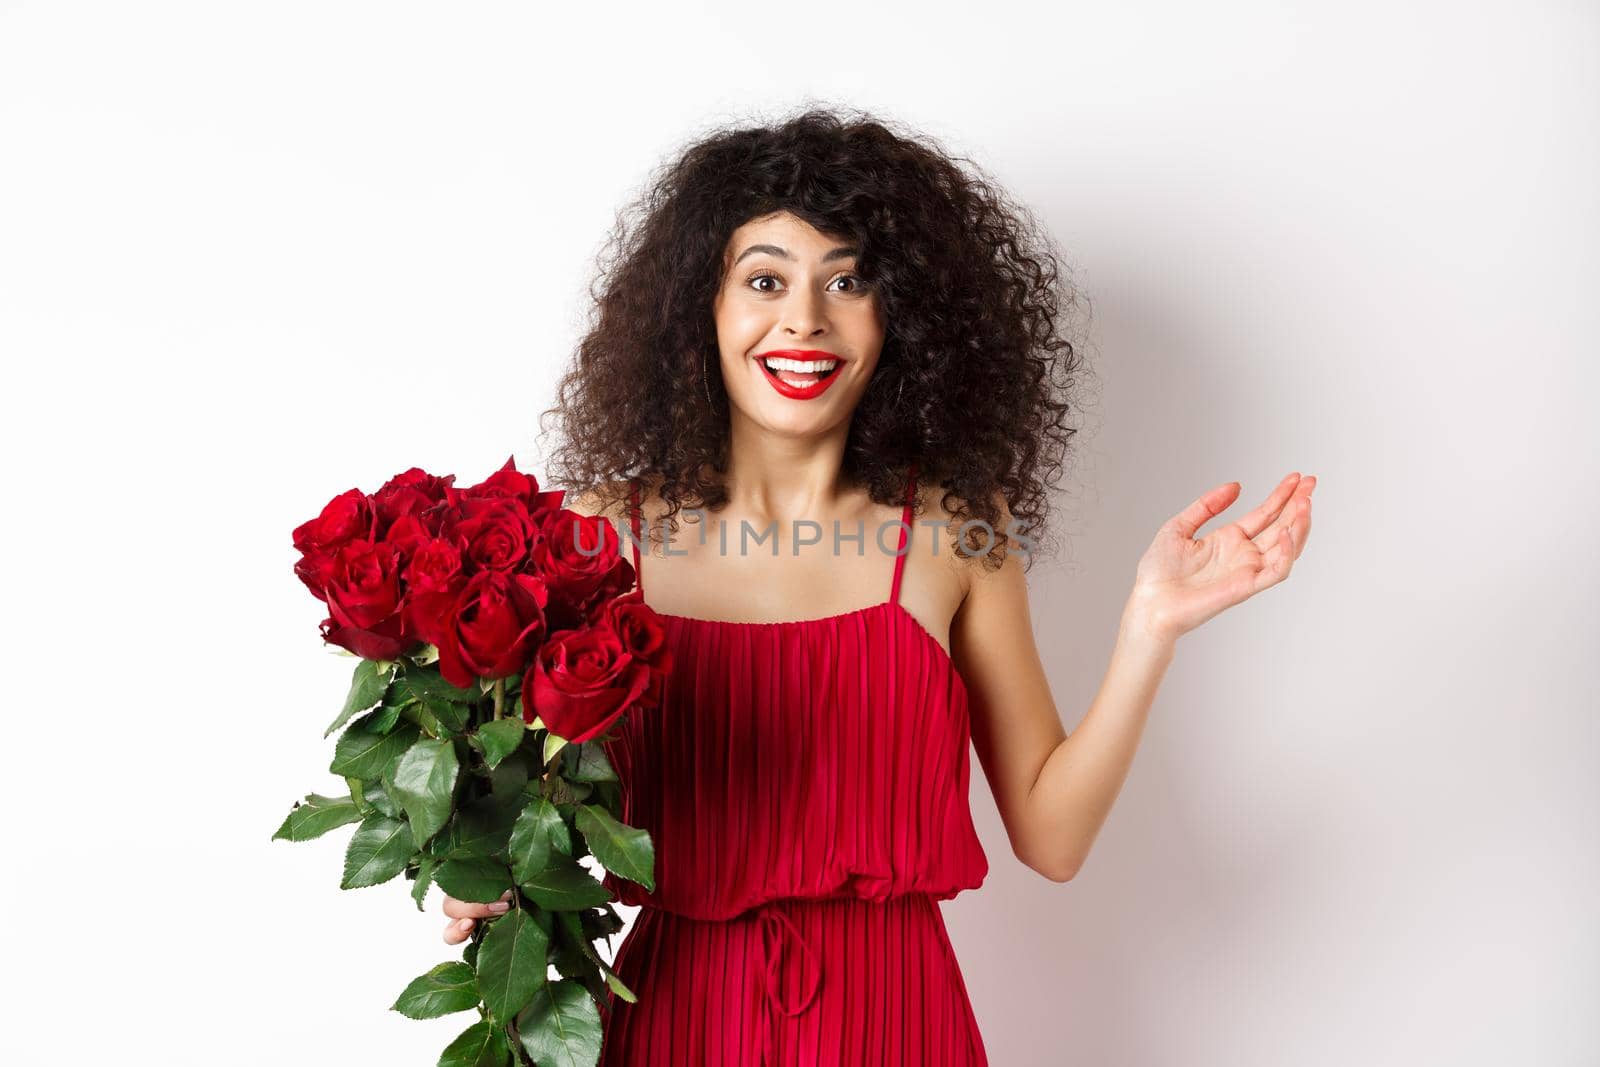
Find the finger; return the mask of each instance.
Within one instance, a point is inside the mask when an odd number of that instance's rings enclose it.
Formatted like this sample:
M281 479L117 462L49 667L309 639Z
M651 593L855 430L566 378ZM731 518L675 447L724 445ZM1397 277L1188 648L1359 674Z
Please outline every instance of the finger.
M447 944L456 945L466 940L471 934L474 924L474 920L470 918L456 919L446 926L443 933L443 938Z
M1287 520L1283 527L1289 533L1291 562L1299 557L1304 548L1309 533L1311 510L1310 497L1303 497L1293 504L1291 511L1286 512Z
M1303 528L1305 511L1309 506L1311 493L1315 486L1314 476L1306 476L1301 478L1293 493L1282 509L1264 529L1248 534L1264 552L1276 543L1279 529L1293 522ZM1303 541L1297 528L1295 537L1296 551Z
M1288 521L1277 527L1276 539L1262 555L1263 569L1258 578L1258 590L1283 580L1292 570L1293 565L1303 551L1310 530L1311 503L1308 495L1286 513ZM1272 536L1264 533L1263 537Z
M447 917L455 919L478 917L479 911L484 905L461 900L448 896L444 899L442 910Z
M1243 531L1246 537L1253 539L1270 523L1280 515L1285 505L1290 502L1302 479L1298 472L1293 472L1282 480L1262 504L1235 522Z
M1236 500L1241 487L1238 482L1230 482L1209 490L1168 521L1165 527L1173 529L1187 538L1193 538L1195 531L1207 521L1224 510Z
M1287 527L1280 527L1277 541L1262 557L1263 566L1255 576L1253 583L1253 595L1281 582L1288 576L1294 559L1294 547Z
M1310 532L1310 496L1302 496L1290 502L1277 522L1273 523L1261 537L1262 541L1275 546L1281 530L1290 534L1290 561L1298 560L1300 553L1306 551L1306 537Z
M445 895L442 909L447 916L455 919L466 918L483 918L503 914L509 910L511 891L507 890L501 897L499 902L488 904L464 901Z

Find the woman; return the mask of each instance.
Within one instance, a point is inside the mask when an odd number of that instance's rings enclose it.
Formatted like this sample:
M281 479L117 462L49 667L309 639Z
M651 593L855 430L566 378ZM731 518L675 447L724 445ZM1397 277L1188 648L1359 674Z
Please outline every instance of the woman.
M561 484L590 487L568 506L644 533L648 561L633 551L643 597L662 617L677 663L663 708L628 717L607 750L624 786L625 821L651 831L657 858L655 892L608 875L607 884L640 913L617 950L616 968L639 1002L611 998L603 1064L985 1064L987 1056L936 902L980 885L988 868L967 808L969 740L976 749L1017 859L1057 883L1077 874L1125 778L1155 692L1182 633L1285 578L1309 535L1312 478L1290 474L1256 510L1196 541L1195 530L1237 499L1237 482L1211 489L1165 523L1138 566L1107 675L1086 718L1066 736L1034 644L1023 572L1072 430L1065 421L1080 359L1060 330L1064 297L1054 257L1019 208L926 141L866 119L812 110L780 125L724 131L696 143L655 181L598 294L598 315L555 406L565 433L553 469ZM446 941L457 944L498 907L446 899ZM675 536L684 507L700 510L690 536Z

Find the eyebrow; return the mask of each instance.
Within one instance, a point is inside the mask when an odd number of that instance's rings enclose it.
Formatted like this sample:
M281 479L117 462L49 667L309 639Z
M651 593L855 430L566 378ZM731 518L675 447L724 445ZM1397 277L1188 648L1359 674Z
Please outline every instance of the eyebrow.
M795 257L782 247L769 244L755 244L748 247L733 261L733 266L752 254L764 253L793 261ZM845 245L834 248L823 255L822 262L826 263L834 260L858 256L860 251L857 245Z

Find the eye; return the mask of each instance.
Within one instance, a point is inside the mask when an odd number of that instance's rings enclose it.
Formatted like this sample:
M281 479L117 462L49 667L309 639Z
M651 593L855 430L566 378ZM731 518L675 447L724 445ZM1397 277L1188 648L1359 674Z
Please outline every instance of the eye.
M773 272L764 270L751 275L746 284L755 288L760 293L772 293L778 290L772 287L762 287L760 283L764 280L769 279L775 283L780 283L780 278ZM850 294L857 294L868 288L868 284L859 275L847 273L839 276L834 281L851 283L849 288L845 288L838 291Z

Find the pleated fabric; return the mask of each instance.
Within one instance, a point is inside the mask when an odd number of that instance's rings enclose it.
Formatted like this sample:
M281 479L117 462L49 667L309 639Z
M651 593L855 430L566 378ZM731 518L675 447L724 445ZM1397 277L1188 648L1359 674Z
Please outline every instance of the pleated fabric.
M981 885L989 868L968 807L970 733L966 689L948 654L898 599L915 476L913 468L888 601L819 619L742 623L661 614L675 660L662 708L625 717L606 749L622 785L624 822L650 831L656 852L655 891L607 873L605 883L624 903L642 908L616 951L615 969L640 1002L608 998L602 1067L778 1067L782 1065L987 1065L984 1047L937 902Z

